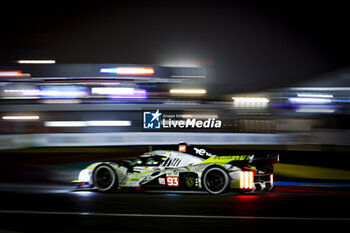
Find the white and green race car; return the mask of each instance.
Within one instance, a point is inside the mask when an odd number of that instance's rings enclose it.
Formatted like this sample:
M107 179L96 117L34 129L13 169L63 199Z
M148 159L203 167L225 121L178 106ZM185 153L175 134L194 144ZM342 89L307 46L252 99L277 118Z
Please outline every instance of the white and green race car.
M152 189L205 190L212 194L220 194L232 189L251 191L264 190L269 190L273 188L273 164L278 161L278 156L268 156L258 157L248 154L238 154L218 155L208 152L208 149L197 146L192 146L180 142L178 151L170 150L157 150L145 153L133 161L111 161L97 162L92 164L80 172L78 180L72 181L81 188L88 187L93 187L100 191L106 192L121 188Z

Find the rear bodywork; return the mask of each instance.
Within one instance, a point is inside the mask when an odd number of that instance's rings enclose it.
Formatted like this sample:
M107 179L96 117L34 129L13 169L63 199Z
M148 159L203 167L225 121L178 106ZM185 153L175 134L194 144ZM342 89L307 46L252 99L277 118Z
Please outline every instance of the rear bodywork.
M228 189L235 189L251 191L264 190L269 190L273 188L273 164L277 162L279 156L270 156L256 157L252 154L238 154L218 155L209 152L204 148L196 146L191 146L181 143L178 151L170 150L157 150L146 153L133 161L104 161L94 163L89 166L80 172L79 179L74 182L81 187L93 187L93 173L95 168L103 164L109 166L114 169L117 179L118 187L123 188L166 189L191 190L199 190L204 188L203 175L211 168L216 167L225 171L229 178Z

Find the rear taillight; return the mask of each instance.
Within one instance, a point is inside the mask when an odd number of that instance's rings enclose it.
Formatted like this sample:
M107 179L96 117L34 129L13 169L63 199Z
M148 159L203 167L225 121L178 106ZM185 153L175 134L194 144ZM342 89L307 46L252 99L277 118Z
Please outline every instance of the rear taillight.
M241 171L240 174L240 188L243 189L253 189L254 187L254 172L252 171Z
M270 181L271 185L273 185L274 179L273 178L273 174L271 174L270 177Z

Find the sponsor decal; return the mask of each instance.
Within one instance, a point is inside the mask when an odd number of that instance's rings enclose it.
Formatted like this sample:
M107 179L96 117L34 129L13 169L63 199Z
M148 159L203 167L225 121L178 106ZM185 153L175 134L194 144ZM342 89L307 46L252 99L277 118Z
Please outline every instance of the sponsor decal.
M231 156L221 156L213 157L214 162L216 159L217 161L224 160L240 161L248 160L250 159L250 155L235 155Z
M188 188L192 188L194 186L195 182L195 178L190 176L188 177L186 177L185 181Z
M186 152L186 145L179 145L179 152Z
M232 161L245 161L249 160L254 157L253 156L247 155L234 155L230 156L221 156L211 157L200 163L199 164L213 163L224 164L228 163Z
M165 185L165 178L158 178L158 180L159 184L164 185Z
M217 156L208 152L204 149L203 148L199 149L195 147L193 148L195 151L195 153L201 156L207 156L212 157Z

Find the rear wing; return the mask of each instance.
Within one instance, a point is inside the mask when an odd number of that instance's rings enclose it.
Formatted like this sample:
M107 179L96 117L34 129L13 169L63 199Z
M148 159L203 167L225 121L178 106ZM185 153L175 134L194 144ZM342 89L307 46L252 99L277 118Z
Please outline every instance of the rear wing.
M279 160L279 154L268 154L264 156L254 157L253 161L252 159L252 164L257 165L262 164L266 164L266 163L270 164L274 164L278 162Z
M267 154L267 155L256 157L252 160L250 165L256 167L256 169L262 171L266 173L273 173L274 171L274 169L273 164L277 163L279 160L279 154Z
M239 167L252 166L256 167L256 169L269 173L273 173L273 165L279 161L279 155L277 154L256 155L252 154L242 153L237 154L233 153L225 153L223 154L213 150L199 146L186 144L184 141L179 144L178 151L182 152L206 159L205 162L226 163L232 164Z

